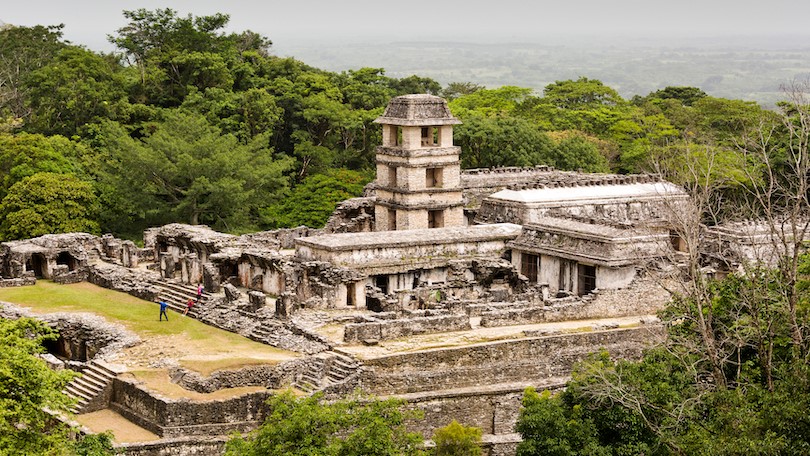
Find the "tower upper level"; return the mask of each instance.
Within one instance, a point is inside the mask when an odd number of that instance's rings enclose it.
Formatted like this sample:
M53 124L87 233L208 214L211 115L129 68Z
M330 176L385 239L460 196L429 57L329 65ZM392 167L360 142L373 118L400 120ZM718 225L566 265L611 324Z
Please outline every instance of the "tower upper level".
M390 101L381 117L374 121L383 125L383 147L395 147L408 150L430 147L452 147L452 125L461 124L460 120L452 116L446 101L441 97L425 94L414 94L395 97Z

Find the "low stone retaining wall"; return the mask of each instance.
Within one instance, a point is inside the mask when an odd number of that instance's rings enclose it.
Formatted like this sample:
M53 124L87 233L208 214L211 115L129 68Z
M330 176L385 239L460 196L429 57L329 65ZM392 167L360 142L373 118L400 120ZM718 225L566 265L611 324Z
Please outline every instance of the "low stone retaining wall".
M0 288L18 287L23 286L36 285L36 279L33 275L28 277L16 278L4 279L0 279Z
M642 349L665 335L661 326L645 326L645 327L560 335L495 342L463 347L428 350L387 356L364 361L365 370L358 380L359 387L373 394L398 394L506 383L541 384L548 378L568 376L573 364L593 352L606 348L615 357L632 359L640 356Z
M263 419L264 403L271 393L264 391L246 394L234 398L201 402L185 400L174 400L163 398L147 391L130 381L116 378L114 381L111 408L126 418L151 432L163 437L225 435L233 431L246 432L255 429Z
M306 359L297 359L275 365L267 365L247 366L239 369L214 371L210 376L205 377L196 372L181 368L172 369L171 376L177 384L186 389L202 393L210 393L221 389L248 386L263 386L273 390L294 382L296 376L306 369Z
M444 315L440 316L419 317L407 319L390 320L362 323L354 323L346 325L344 331L344 342L351 343L369 340L387 340L419 334L424 334L466 330L471 329L468 315Z
M133 443L123 444L116 447L127 456L204 456L218 455L223 453L228 437L219 436L212 438L189 438L185 437L181 438L165 439L154 442Z

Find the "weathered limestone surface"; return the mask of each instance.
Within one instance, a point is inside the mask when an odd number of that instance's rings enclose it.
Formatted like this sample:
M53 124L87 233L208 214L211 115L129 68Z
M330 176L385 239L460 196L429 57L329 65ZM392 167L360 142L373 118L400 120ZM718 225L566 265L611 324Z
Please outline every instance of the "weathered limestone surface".
M613 290L597 290L583 297L573 297L558 299L551 299L542 303L526 301L522 306L514 303L502 303L504 308L489 306L490 310L485 310L487 305L472 307L481 317L481 325L487 327L519 325L546 322L553 322L612 317L653 314L664 307L671 298L669 294L659 282L653 278L637 279L630 287Z
M371 274L402 272L411 269L429 269L447 265L449 261L475 257L500 257L506 242L517 237L521 230L520 226L509 224L498 224L453 228L366 233L361 236L343 234L297 239L297 256L304 261L328 261L339 266L350 267Z
M231 438L227 436L198 437L183 437L163 439L156 442L132 443L126 443L118 445L117 448L121 449L127 456L205 456L218 455L224 453L225 443Z
M245 432L255 428L264 417L264 404L270 393L265 391L250 393L235 398L202 402L169 399L144 389L132 381L116 378L113 383L113 392L111 408L136 424L162 437L225 435L234 431Z
M266 365L248 366L231 370L219 370L206 377L196 372L179 367L174 368L170 370L170 375L175 383L186 389L202 393L210 393L221 389L248 386L264 386L270 389L278 389L293 382L296 376L306 368L306 359L297 359L274 365Z
M641 349L662 336L663 330L659 327L643 327L641 328L612 330L495 342L463 347L429 350L370 359L364 362L367 371L359 380L360 386L366 391L377 394L398 394L519 382L529 384L542 383L547 378L568 376L571 366L589 353L604 348L618 358L636 358L640 355Z
M470 328L469 316L464 315L444 315L412 318L397 320L385 320L372 322L347 324L344 328L344 342L349 343L360 342L366 340L387 340L419 334L466 330Z

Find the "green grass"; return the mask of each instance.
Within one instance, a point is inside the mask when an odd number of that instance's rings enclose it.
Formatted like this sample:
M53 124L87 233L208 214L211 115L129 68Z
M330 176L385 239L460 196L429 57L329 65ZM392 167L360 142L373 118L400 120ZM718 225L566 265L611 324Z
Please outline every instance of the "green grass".
M169 310L169 321L159 322L159 305L130 295L96 286L85 282L68 285L62 285L40 280L33 286L0 289L0 301L10 302L31 309L36 313L65 312L89 312L100 316L109 321L121 324L144 339L156 336L182 335L187 341L189 345L203 353L213 354L226 353L237 356L240 351L249 352L248 357L288 359L297 354L252 341L239 335L206 325L194 319Z

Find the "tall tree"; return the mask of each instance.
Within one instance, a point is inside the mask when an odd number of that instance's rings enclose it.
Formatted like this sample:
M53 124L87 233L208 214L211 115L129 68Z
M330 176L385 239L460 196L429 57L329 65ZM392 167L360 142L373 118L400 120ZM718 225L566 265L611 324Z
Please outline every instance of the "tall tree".
M170 111L164 121L151 124L149 135L139 140L131 138L120 125L110 122L102 125L97 145L110 153L99 166L100 179L107 189L118 194L112 198L124 207L111 208L116 212L125 211L137 226L183 220L192 224L209 224L215 228L230 231L245 230L255 226L258 208L263 206L288 185L283 173L291 167L291 159L275 156L267 146L267 136L261 135L243 146L234 135L223 134L198 114ZM108 218L121 215L108 214Z
M62 33L63 25L51 26L38 26L31 27L17 27L11 26L0 29L0 119L9 116L22 119L27 119L31 111L27 104L28 88L25 84L26 79L31 72L48 64L60 50L68 45L62 41Z

